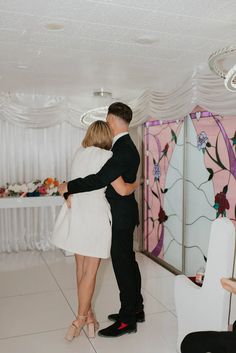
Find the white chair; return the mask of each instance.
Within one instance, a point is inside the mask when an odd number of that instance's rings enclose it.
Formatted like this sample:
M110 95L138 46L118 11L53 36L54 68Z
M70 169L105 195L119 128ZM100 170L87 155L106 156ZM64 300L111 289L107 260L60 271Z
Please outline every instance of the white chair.
M233 271L235 248L235 228L232 222L226 218L220 218L213 221L211 229L204 282L202 288L196 285L184 275L178 275L175 279L175 301L178 325L177 351L180 352L180 345L183 339L188 333L196 331L214 330L219 331L228 329L228 323L230 299L230 293L225 290L221 287L220 280L223 276L227 278L232 277Z

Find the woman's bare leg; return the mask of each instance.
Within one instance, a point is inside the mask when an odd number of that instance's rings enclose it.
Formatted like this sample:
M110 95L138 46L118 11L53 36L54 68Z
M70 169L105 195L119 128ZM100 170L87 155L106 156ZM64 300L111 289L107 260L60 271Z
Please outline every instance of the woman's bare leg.
M83 268L85 256L79 255L80 254L75 254L76 266L76 274L77 290L78 305L78 309L79 307L79 284L82 278L83 272ZM79 313L79 309L78 310Z
M82 328L87 322L88 330L88 337L95 337L95 332L98 328L98 324L93 314L91 307L91 302L95 287L97 271L98 270L101 259L92 257L82 256L78 254L75 254L76 264L76 277L77 283L78 305L78 315L76 320L74 320L72 324L69 328L65 337L67 340L71 341L75 337L79 335Z
M100 258L91 257L83 256L75 253L76 263L77 286L78 300L78 315L86 316L91 309L91 302L94 291L96 280L97 271L100 263Z

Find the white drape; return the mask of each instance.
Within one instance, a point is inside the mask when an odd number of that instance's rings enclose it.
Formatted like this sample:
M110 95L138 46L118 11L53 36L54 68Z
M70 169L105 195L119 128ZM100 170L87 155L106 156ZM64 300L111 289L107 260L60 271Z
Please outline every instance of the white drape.
M165 93L156 91L146 90L138 97L127 103L132 107L134 114L132 126L137 126L149 119L149 118L170 119L182 118L191 112L195 106L199 105L207 110L224 115L235 115L236 111L236 101L234 92L230 92L225 88L223 79L211 73L204 73L198 70L179 87L171 92ZM31 128L39 128L50 127L65 122L67 122L76 127L85 127L81 122L81 116L89 109L94 108L92 100L86 104L81 103L81 100L70 97L40 96L32 96L21 94L15 94L13 95L2 95L0 98L0 119L11 122L19 126Z
M138 125L145 122L151 117L161 119L171 119L182 118L187 115L198 105L207 110L216 113L224 115L235 116L236 110L236 98L234 92L230 92L225 88L223 79L213 74L207 74L195 73L193 76L186 80L182 86L169 93L163 93L155 91L145 91L137 98L130 103L134 112L134 125Z
M3 120L8 121L18 126L30 128L41 128L50 127L64 122L68 122L74 126L79 127L84 127L80 122L80 117L84 111L79 108L74 108L72 103L64 97L50 96L46 95L8 94L4 94L0 99L0 119Z
M21 127L13 124L8 121L0 119L0 186L4 185L8 182L13 183L19 183L28 182L37 179L44 179L47 177L56 177L61 181L69 179L68 172L70 168L71 159L75 151L80 145L85 133L83 129L74 127L66 122L61 123L48 128L42 128L34 129ZM55 207L49 207L45 208L0 209L0 252L33 249L37 249L44 250L50 247L49 239L55 219L56 211Z

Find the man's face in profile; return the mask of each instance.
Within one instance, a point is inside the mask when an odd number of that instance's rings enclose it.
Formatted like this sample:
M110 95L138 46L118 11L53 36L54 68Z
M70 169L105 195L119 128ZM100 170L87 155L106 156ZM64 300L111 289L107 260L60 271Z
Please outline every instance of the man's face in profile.
M106 119L106 121L110 127L111 115L112 114L107 114Z
M113 124L115 116L112 114L108 114L106 118L106 121L110 128L114 136L114 134Z

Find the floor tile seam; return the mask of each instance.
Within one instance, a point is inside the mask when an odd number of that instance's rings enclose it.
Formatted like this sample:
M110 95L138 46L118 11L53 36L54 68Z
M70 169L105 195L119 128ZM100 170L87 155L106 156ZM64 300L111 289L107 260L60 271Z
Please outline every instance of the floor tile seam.
M165 275L163 275L157 276L159 275L155 276L145 276L147 275L143 276L142 275L142 279L149 279L147 280L157 279L172 278L174 278L169 274Z
M167 311L159 312L145 314L145 317L149 317L154 316L160 314L172 313L168 310Z
M141 288L142 292L146 293L145 292L149 295L156 301L160 304L166 307L166 305L162 304L162 302L151 293L147 288L143 287Z
M166 311L169 311L174 309L170 309L163 303L158 299L150 292L145 288L141 288L143 289L154 299L167 309Z
M67 304L74 315L76 318L76 314L73 309L73 308L70 303L63 291L63 287L62 289L59 283L56 278L47 262L41 254L41 256L47 267L49 272L57 285L59 290L67 303Z
M177 318L177 314L172 311L174 310L170 310L170 312L172 315L172 317L173 315L176 320Z
M42 330L35 332L27 333L19 335L4 337L0 337L0 341L14 339L12 338L17 338L30 336L43 334L46 333L54 332L62 330L64 330L68 327L60 327L62 328L58 328L49 330L44 330L40 331Z
M93 342L96 338L96 336L93 338L89 338L87 334L83 328L84 333L91 345L94 350L95 353L99 353L96 349L93 343Z
M33 295L38 295L42 294L59 292L61 291L58 289L54 289L56 290L46 290L34 292L30 292L19 294L14 295L0 296L0 300L3 299L14 298Z

